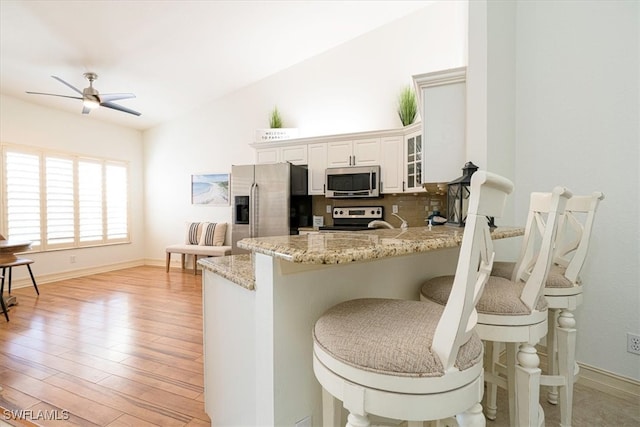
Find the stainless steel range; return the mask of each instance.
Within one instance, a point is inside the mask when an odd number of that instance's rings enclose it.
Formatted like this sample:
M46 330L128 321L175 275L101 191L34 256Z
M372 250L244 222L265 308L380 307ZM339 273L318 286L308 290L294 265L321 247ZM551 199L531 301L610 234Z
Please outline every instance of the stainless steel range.
M319 227L319 231L330 231L334 232L339 231L352 231L367 230L369 222L376 220L381 220L383 217L383 206L358 206L356 207L334 207L332 212L333 226L325 226Z

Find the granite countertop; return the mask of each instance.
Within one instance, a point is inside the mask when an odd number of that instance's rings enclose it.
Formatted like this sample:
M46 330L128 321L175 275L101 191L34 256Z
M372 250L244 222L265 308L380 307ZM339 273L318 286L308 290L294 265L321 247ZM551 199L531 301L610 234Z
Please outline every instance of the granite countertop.
M405 230L397 229L379 229L354 232L342 232L338 233L324 232L317 234L267 237L244 239L238 242L238 246L256 253L260 253L284 259L295 263L316 264L338 264L425 252L437 249L455 247L460 245L464 229L445 226L435 226L430 229L426 227L411 227ZM492 231L492 239L499 239L523 235L524 229L520 227L498 227Z
M239 255L233 255L229 256L205 258L198 260L198 264L205 270L211 271L249 290L255 290L255 278L251 254L243 254Z
M315 234L267 237L244 239L238 243L239 247L298 263L313 264L338 264L425 252L442 248L456 247L460 245L464 229L442 226L435 226L430 229L426 227L411 227L405 230L397 229L379 229L354 232L342 232L338 233L326 232ZM249 290L255 290L255 276L251 254L235 255L200 259L198 263L203 269L211 271ZM525 230L521 227L498 227L491 232L493 239L521 236Z

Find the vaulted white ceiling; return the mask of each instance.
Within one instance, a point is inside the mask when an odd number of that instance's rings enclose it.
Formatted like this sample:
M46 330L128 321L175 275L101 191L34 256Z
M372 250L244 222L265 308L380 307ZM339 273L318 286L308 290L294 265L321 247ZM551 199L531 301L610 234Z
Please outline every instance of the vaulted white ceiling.
M1 0L0 5L0 92L33 103L80 114L83 107L80 100L26 94L25 90L75 96L75 92L50 76L55 75L81 90L89 85L82 73L90 71L99 74L94 86L102 93L133 92L138 98L118 101L120 105L142 112L140 117L103 108L91 112L90 117L142 130L184 114L216 99L427 6L431 1L216 1L212 0L188 1L149 0L95 1L84 0L62 1Z

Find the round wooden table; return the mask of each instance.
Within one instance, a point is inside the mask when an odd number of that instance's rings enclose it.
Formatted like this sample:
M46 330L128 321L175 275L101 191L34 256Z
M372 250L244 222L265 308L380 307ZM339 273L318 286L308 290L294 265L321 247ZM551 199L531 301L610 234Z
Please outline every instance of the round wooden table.
M13 262L15 262L18 258L15 254L27 251L31 245L31 241L5 240L0 240L0 266L3 266L11 268ZM8 295L7 297L0 295L3 300L3 310L7 321L9 320L7 310L9 306L17 304L15 296ZM2 284L4 288L4 278L2 278Z
M15 254L27 251L31 245L30 241L4 240L0 240L0 264L4 263L8 263L17 259Z

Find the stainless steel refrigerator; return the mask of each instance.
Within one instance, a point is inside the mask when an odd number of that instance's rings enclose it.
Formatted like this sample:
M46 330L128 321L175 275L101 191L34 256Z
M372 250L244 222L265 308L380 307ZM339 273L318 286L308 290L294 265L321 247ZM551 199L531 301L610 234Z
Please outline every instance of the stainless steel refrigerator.
M275 164L243 165L233 165L231 173L232 217L232 237L233 253L245 253L246 251L237 247L237 242L243 238L298 234L298 227L310 226L312 217L311 198L308 194L307 183L307 167L293 165L289 163L277 163Z

